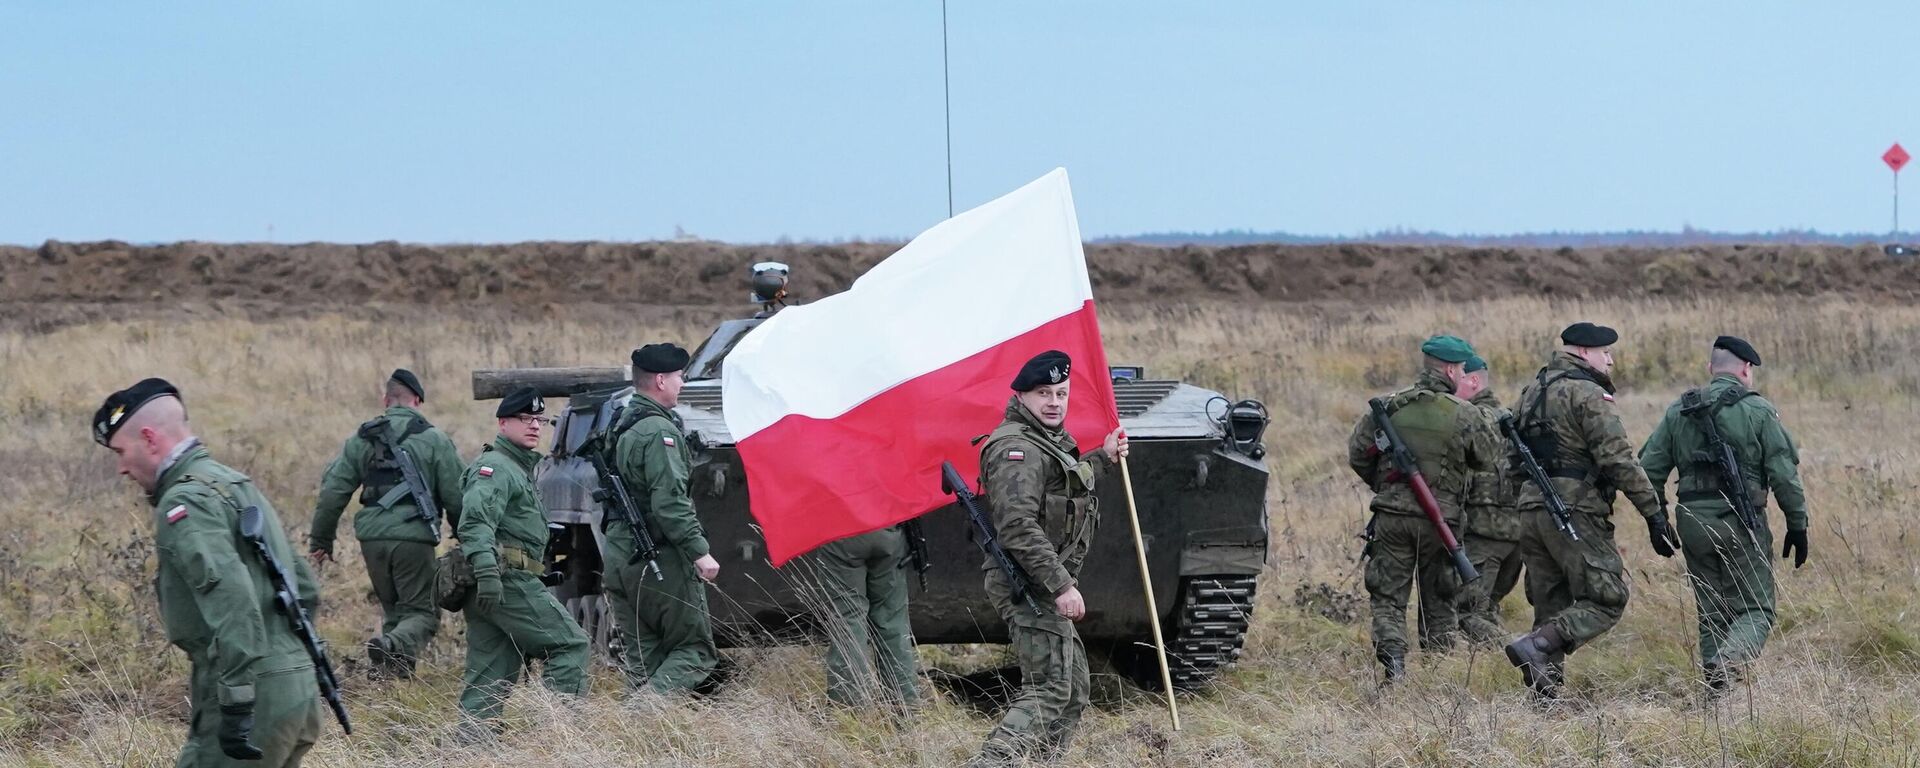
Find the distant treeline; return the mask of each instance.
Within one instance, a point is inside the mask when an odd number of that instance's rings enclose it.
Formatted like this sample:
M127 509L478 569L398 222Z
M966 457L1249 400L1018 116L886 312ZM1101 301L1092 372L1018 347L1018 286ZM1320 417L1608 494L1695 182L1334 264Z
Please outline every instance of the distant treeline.
M1554 232L1488 235L1393 229L1354 236L1303 235L1283 232L1263 232L1237 229L1207 233L1191 232L1168 232L1096 238L1095 243L1133 243L1164 246L1183 245L1228 246L1259 244L1308 245L1356 243L1432 246L1571 248L1604 247L1646 247L1653 248L1745 244L1792 244L1853 245L1904 242L1914 237L1913 233L1878 234L1856 233L1835 234L1803 229L1790 229L1767 232L1724 232L1686 228L1679 231Z

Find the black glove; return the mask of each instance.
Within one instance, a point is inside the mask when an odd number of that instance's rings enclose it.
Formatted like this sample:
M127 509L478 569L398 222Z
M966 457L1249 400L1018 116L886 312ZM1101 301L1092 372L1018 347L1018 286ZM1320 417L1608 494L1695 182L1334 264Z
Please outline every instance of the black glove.
M1672 530L1666 514L1663 512L1657 515L1646 517L1648 525L1651 545L1656 553L1665 558L1670 558L1674 556L1679 542Z
M222 720L218 735L218 741L223 753L227 756L236 760L259 760L264 757L264 752L248 742L254 727L254 707L252 703L241 704L227 705L221 707Z
M1785 559L1792 553L1795 569L1799 568L1806 562L1809 552L1809 544L1807 530L1788 530L1785 535L1781 558Z

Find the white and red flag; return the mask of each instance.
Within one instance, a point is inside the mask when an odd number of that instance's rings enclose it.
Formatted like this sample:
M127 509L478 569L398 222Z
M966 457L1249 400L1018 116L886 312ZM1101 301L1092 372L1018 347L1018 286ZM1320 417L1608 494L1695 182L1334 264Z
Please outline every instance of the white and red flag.
M978 475L978 454L970 439L990 432L1002 418L1015 372L1031 357L1053 348L1073 358L1068 429L1083 446L1095 447L1119 422L1066 171L1059 168L1014 192L934 226L863 275L846 292L782 311L749 333L728 356L722 373L725 416L746 470L751 506L776 566L823 543L896 524L948 503L939 479L942 460L952 461L967 478Z

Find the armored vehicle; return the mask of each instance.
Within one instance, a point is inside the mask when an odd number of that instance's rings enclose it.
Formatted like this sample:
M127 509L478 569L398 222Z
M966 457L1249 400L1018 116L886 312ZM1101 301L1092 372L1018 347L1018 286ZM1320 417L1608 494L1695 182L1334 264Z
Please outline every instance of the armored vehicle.
M1267 469L1262 461L1266 408L1254 400L1230 401L1220 394L1177 381L1149 379L1141 366L1111 368L1121 421L1132 441L1130 468L1175 685L1199 689L1239 656L1267 549ZM696 450L690 490L721 570L710 604L720 645L733 646L808 642L825 603L811 591L803 559L774 570L749 509L744 469L724 421L720 376L727 355L772 309L760 317L722 322L694 353L677 409ZM575 454L592 431L604 428L632 392L623 367L475 371L475 398L493 399L518 386L533 385L549 397L566 396L549 455L536 470L536 482L554 522L562 526L550 555L565 558L566 581L554 589L598 643L618 642L600 610L601 508L592 496L598 482L590 465ZM1089 611L1078 627L1089 652L1105 654L1142 684L1158 685L1150 627L1125 514L1125 498L1116 472L1101 488L1102 530L1085 566L1081 586ZM951 504L919 518L932 565L910 597L914 634L921 644L1005 642L1005 628L983 591L982 555L971 539L965 512Z

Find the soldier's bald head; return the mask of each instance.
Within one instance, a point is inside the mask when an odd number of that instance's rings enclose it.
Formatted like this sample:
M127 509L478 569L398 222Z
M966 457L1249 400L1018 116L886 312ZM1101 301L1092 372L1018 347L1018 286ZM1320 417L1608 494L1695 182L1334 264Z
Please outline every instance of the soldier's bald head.
M1747 363L1729 350L1715 347L1710 352L1709 364L1711 373L1734 373L1740 371Z
M130 435L137 439L145 439L140 436L151 430L153 436L164 439L168 446L190 436L187 413L183 402L175 396L163 396L146 403L130 416L116 435Z

